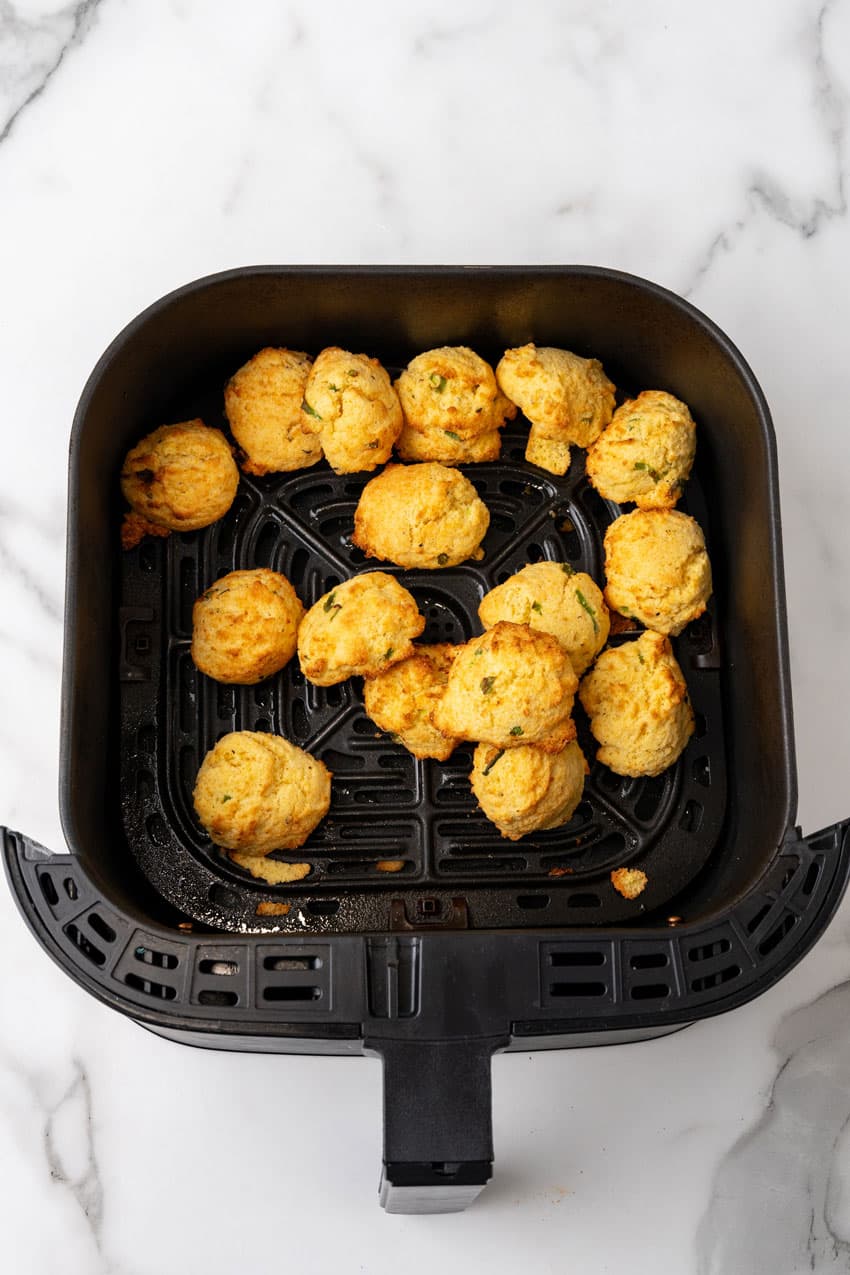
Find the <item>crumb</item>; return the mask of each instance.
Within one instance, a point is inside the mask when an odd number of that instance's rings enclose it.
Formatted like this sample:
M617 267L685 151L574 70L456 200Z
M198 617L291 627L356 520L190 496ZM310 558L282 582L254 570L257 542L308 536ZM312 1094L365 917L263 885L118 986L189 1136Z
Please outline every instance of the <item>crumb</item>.
M169 529L150 522L141 515L135 512L127 512L124 516L121 529L121 543L123 549L128 550L137 546L146 535L166 537L170 534Z
M631 900L637 898L644 890L648 881L647 875L641 869L627 868L620 868L612 871L610 876L613 887L625 898Z
M378 860L375 866L378 871L393 873L403 870L404 864L404 860Z
M309 875L312 866L306 863L289 863L259 855L251 855L236 851L229 851L229 856L234 863L250 872L253 876L270 884L285 884L301 880Z
M290 910L290 904L270 901L263 901L258 904L256 910L256 915L261 916L284 916L288 914Z
M557 878L573 874L573 869L569 867L554 867L548 871L548 876Z
M631 632L639 630L641 627L639 623L631 617L623 615L614 609L609 609L610 631L611 635L618 634L624 632Z

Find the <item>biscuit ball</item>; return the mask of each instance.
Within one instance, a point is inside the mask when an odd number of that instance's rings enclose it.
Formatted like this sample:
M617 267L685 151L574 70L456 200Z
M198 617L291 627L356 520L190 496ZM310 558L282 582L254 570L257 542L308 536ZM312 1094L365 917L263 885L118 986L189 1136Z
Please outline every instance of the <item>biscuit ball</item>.
M323 457L318 435L304 428L301 406L312 361L306 353L270 347L258 352L231 377L225 388L225 412L233 435L246 457L242 466L245 472L260 475L272 472L289 472L314 465Z
M580 675L592 662L607 640L609 632L609 613L601 591L589 575L576 571L567 563L539 562L528 565L485 595L477 611L482 623L488 629L500 621L527 625L538 631L548 633L559 640L568 653L575 672Z
M499 748L511 748L530 743L550 751L559 751L576 733L570 714L578 682L567 652L553 636L514 623L500 622L459 648L450 670L445 694L434 710L434 723L441 731L457 738L489 743Z
M291 584L283 575L267 569L233 571L220 578L194 603L193 614L192 659L200 671L220 682L239 684L253 684L280 670L295 654L298 627L304 615L304 608Z
M457 565L469 558L479 559L484 556L479 547L489 525L490 515L471 482L458 471L436 463L424 463L410 466L388 465L383 472L366 484L355 511L353 542L369 557L384 559L404 567L430 569Z
M422 353L411 361L395 382L407 427L422 433L441 432L452 441L452 435L462 442L495 431L516 414L516 408L500 391L492 367L471 349L461 346L439 348Z
M307 430L317 435L327 460L336 473L371 471L388 460L402 427L401 407L388 375L379 361L362 354L353 354L336 347L330 347L321 351L314 363L306 383L302 405L302 423Z
M449 643L414 647L412 654L386 671L366 680L364 687L364 704L367 715L380 729L393 733L408 751L418 758L432 758L445 762L459 741L438 731L432 721L433 710L443 695L448 681L448 676L457 648Z
M645 391L618 408L609 424L588 452L586 470L591 483L603 497L621 503L633 501L641 509L672 508L676 503L689 476L695 455L695 424L687 406L670 394L660 391Z
M603 652L582 682L579 693L582 704L590 719L591 731L600 745L596 758L617 774L634 777L659 775L679 758L694 728L694 717L688 698L686 683L667 638L655 632L645 632L637 639Z
M507 350L497 366L496 375L501 389L520 409L541 437L586 447L591 445L610 421L614 409L615 389L598 360L582 358L568 351L551 347L537 347L532 343L521 347Z
M492 461L499 459L501 448L501 436L498 430L489 431L467 440L462 439L450 429L434 428L423 431L404 425L396 445L396 450L402 459L415 462L426 461L440 462L445 465L456 465Z
M331 775L323 763L281 737L260 732L241 731L227 734L207 753L198 773L193 795L196 814L216 845L249 854L265 855L275 850L292 850L300 847L330 808Z
M131 547L151 528L155 534L206 527L226 514L234 500L239 482L239 473L229 444L220 430L206 426L200 418L175 424L162 426L146 436L126 454L121 473L121 489L134 514L126 517L122 540L125 547Z
M307 679L317 685L328 686L356 675L368 677L380 673L412 653L412 640L422 632L425 622L411 594L391 575L381 572L369 572L344 582L319 599L304 617L298 632L298 654L301 669Z
M582 796L587 766L579 745L572 740L559 753L548 753L532 745L502 750L488 744L479 744L475 749L471 781L472 789L483 812L499 829L503 837L515 841L533 832L560 827L570 820Z
M664 634L678 635L689 622L703 613L712 591L711 569L702 530L693 518L677 510L638 510L617 518L605 533L606 577L605 599L610 607L643 623L648 628Z

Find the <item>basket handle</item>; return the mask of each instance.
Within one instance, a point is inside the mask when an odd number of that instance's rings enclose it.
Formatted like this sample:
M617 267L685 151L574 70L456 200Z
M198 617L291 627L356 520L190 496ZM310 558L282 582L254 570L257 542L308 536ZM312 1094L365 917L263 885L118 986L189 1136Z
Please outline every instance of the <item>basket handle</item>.
M493 1158L491 1084L491 1056L505 1042L495 1038L435 1041L371 1040L368 1047L382 1056L384 1069L384 1150L379 1202L387 1212L410 1214L460 1212L475 1200L491 1177Z

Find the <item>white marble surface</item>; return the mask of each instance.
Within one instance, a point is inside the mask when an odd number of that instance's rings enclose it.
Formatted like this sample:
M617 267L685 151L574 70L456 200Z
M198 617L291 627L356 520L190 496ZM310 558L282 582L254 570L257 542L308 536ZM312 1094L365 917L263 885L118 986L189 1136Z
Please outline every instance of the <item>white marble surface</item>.
M849 814L850 436L846 421L850 282L847 195L850 29L849 0L718 0L712 5L593 0L391 4L229 3L224 0L0 0L0 370L2 374L0 818L60 848L56 799L66 453L70 417L83 381L105 344L134 313L169 288L207 272L249 262L597 262L644 274L690 296L726 329L752 363L773 407L779 441L802 824L808 832ZM385 1217L375 1203L380 1140L378 1063L370 1060L229 1056L168 1045L100 1007L59 974L25 934L4 888L0 892L0 1268L23 1275L369 1271L626 1272L632 1275L783 1275L850 1270L850 901L813 952L775 989L746 1008L656 1044L495 1059L496 1180L469 1214L439 1218Z

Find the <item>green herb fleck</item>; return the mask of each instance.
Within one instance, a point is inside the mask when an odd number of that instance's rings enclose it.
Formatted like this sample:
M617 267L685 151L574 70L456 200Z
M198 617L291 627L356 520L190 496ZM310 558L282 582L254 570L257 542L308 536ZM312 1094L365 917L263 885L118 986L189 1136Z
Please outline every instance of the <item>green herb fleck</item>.
M338 386L334 384L329 382L327 387L333 392L340 392Z
M455 432L447 429L443 431L446 436L459 443L463 442L462 441L461 437Z
M324 603L323 610L328 613L334 606L336 594L336 590L333 590L326 599Z
M301 408L305 413L314 418L321 421L323 419L315 409L308 402L305 397L302 401Z
M372 440L367 445L367 449L373 450L379 448L379 440Z
M522 726L518 725L514 725L510 730L510 735L518 737L523 735L524 733Z
M221 803L223 804L232 800L232 796L229 794L224 794L221 799Z
M562 572L568 577L572 577L575 573L575 569L569 564L560 564Z
M442 393L447 383L447 379L443 376L436 373L432 373L429 378L430 383L436 392Z
M591 618L593 625L595 634L598 634L599 628L594 608L588 602L581 590L576 589L576 596L580 604Z
M385 652L383 658L385 661L390 659L393 656L395 649L393 646L389 646Z
M645 660L643 655L641 651L638 646L636 651L639 661L643 665L645 664Z
M359 376L359 372L357 369L353 369L349 368L351 369L347 369L347 375L351 377L355 377Z
M592 413L584 415L580 418L580 423L586 425L592 423L594 418Z
M504 756L505 749L503 749L498 751L496 755L487 765L482 772L484 776L488 775L497 762Z
M651 479L656 482L659 481L660 474L645 461L637 461L633 464L635 470L647 472Z
M542 614L543 609L541 603L537 600L533 601L531 609L538 614Z
M449 555L444 552L438 555L437 560L438 564L442 566L447 564L449 560Z
M482 649L480 647L475 650L474 654L474 658L476 658L480 657L483 653Z
M485 695L491 693L494 683L496 679L496 675L491 675L483 678L480 683L481 692Z

